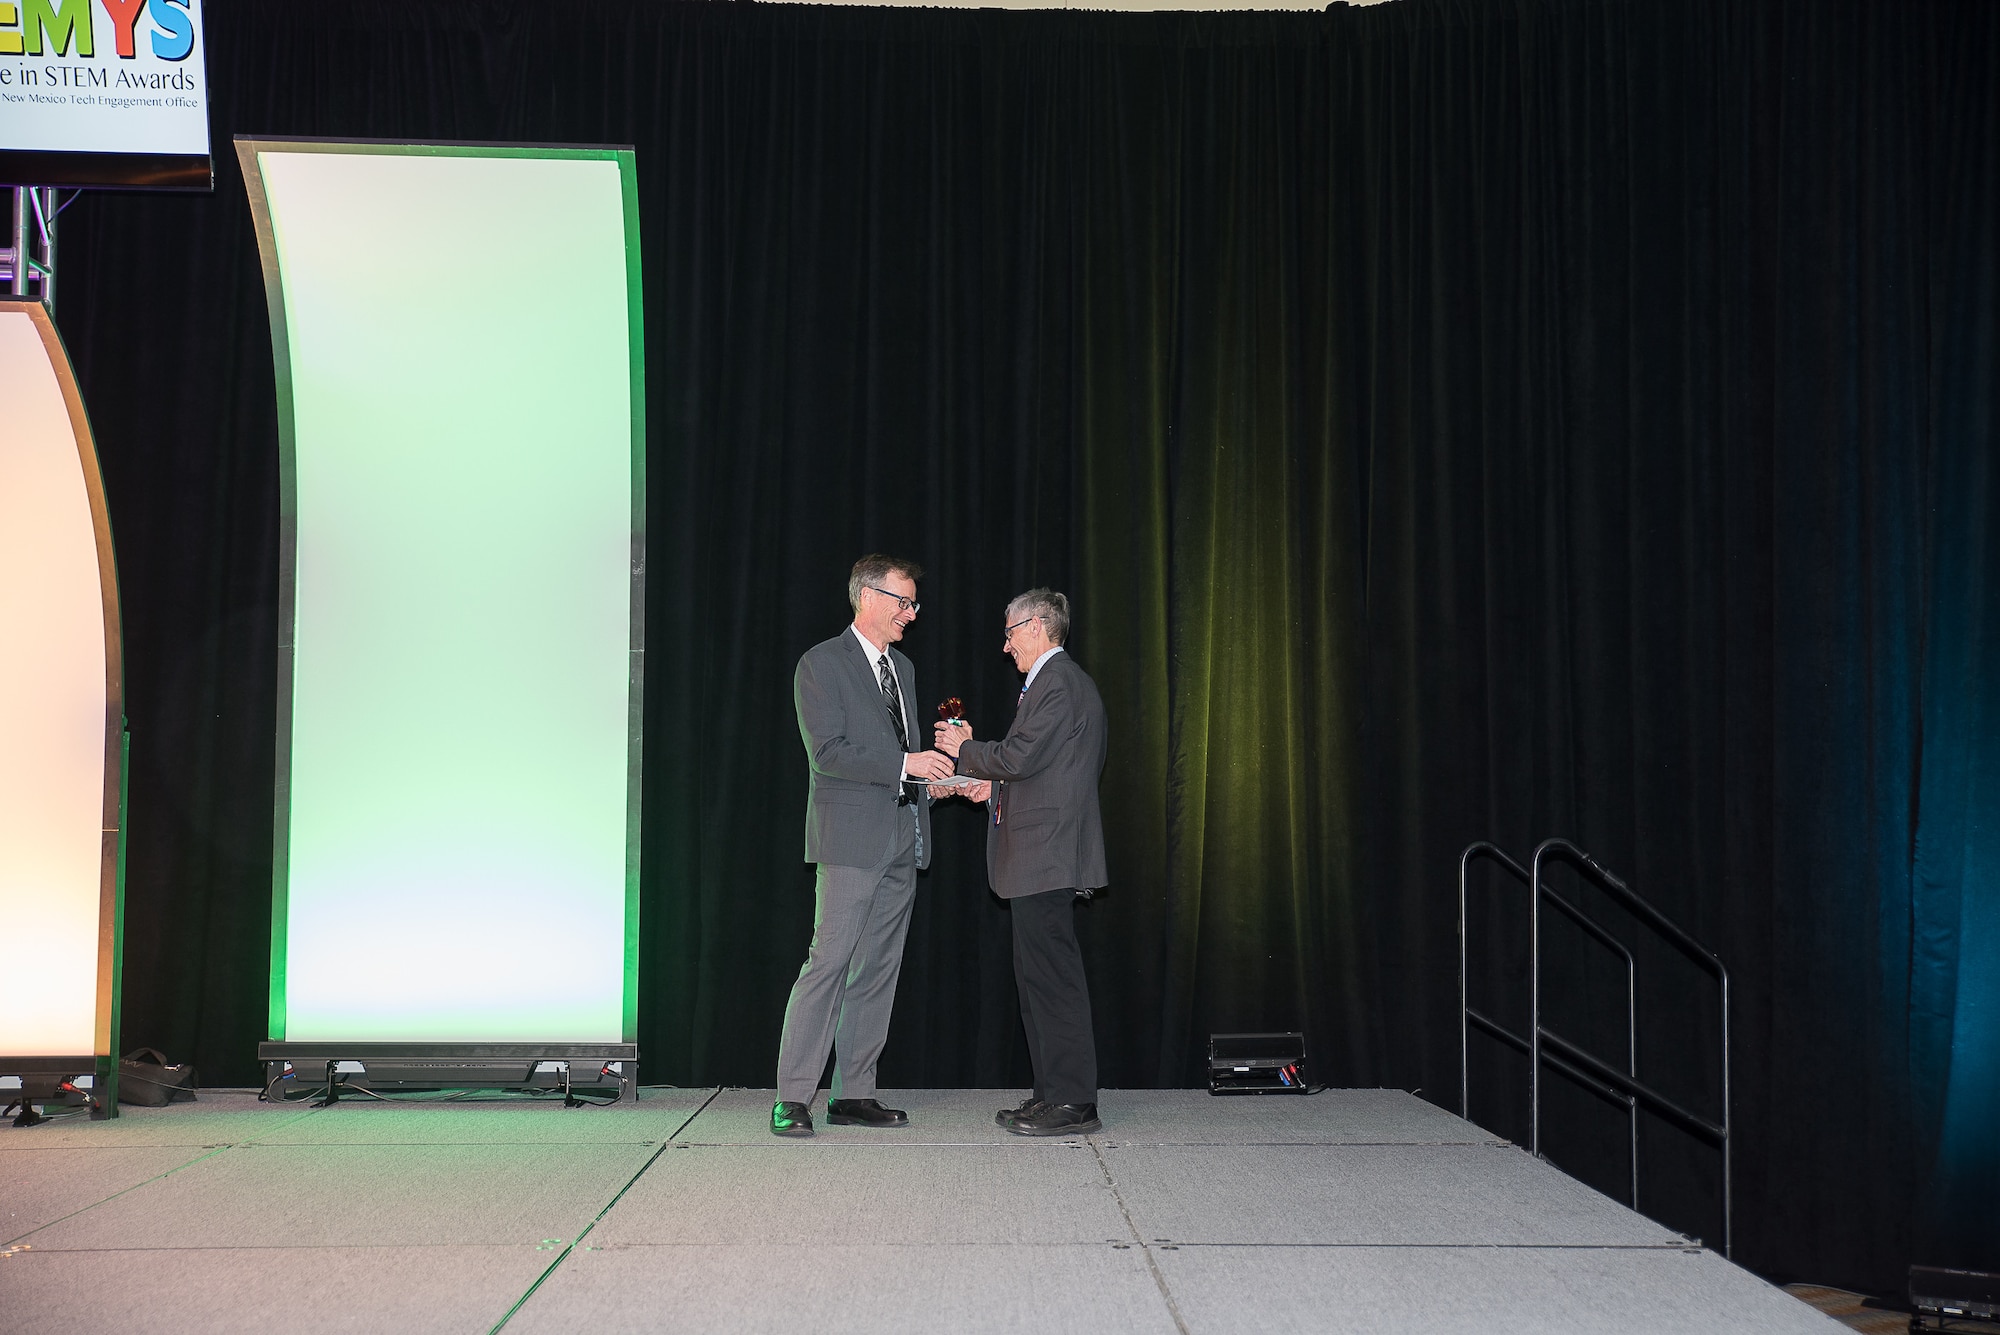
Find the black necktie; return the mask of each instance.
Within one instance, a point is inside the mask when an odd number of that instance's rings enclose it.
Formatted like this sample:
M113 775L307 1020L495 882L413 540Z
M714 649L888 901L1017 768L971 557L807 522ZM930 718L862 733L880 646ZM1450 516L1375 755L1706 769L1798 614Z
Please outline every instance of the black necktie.
M886 651L877 659L880 684L898 741L906 755L909 750L907 728L896 678ZM902 793L905 801L913 801L918 795L918 784L906 782L903 786Z

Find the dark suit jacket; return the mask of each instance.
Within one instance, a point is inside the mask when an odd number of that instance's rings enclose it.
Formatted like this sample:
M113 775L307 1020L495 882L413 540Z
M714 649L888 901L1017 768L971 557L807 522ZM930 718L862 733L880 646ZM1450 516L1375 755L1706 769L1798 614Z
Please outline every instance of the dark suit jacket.
M898 743L873 662L851 628L805 652L794 673L795 712L810 762L804 860L844 866L869 867L882 860L911 812L895 804L905 752ZM926 749L930 738L918 734L914 672L910 660L892 646L889 653L901 690L911 754ZM928 797L915 804L921 833L921 866L927 866L931 848Z
M1006 899L1062 888L1095 889L1108 883L1098 790L1107 747L1107 722L1101 699L1092 679L1066 651L1046 659L1021 703L1006 736L998 742L969 741L960 746L958 773L1005 782L998 825L989 821L988 878L997 894Z

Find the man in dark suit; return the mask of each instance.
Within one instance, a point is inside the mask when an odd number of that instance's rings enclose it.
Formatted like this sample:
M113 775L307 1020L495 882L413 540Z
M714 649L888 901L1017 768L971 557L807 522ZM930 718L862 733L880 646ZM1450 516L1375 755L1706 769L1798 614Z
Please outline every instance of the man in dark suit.
M952 762L936 751L910 751L911 741L921 740L913 709L914 673L909 659L893 647L919 612L915 582L923 572L913 563L873 554L857 561L848 580L853 625L803 654L795 672L795 709L810 765L804 858L818 864L814 931L809 953L789 996L780 1049L771 1131L779 1136L812 1136L811 1106L830 1048L836 1057L834 1083L826 1110L829 1123L884 1128L908 1125L906 1112L884 1108L877 1099L876 1068L886 1037L919 868L927 867L930 854L929 796L922 781L949 777Z
M976 742L964 722L941 722L934 728L938 749L956 758L957 773L979 780L965 794L989 806L988 868L991 887L1010 904L1017 984L1035 1084L1022 1106L996 1113L996 1122L1013 1133L1035 1136L1072 1135L1099 1129L1094 1040L1088 990L1074 922L1074 904L1108 882L1097 785L1107 753L1105 710L1091 677L1062 649L1071 621L1065 596L1041 587L1016 597L1008 606L1003 647L1025 678L1012 725L1000 742Z

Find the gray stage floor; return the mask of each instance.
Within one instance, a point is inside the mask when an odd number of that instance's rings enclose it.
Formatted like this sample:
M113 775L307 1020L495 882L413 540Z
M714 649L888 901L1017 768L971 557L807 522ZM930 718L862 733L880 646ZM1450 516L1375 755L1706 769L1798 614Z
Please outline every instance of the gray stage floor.
M1436 1107L1400 1091L1332 1090L1310 1098L1215 1099L1200 1091L1106 1092L1101 1134L1064 1140L1006 1136L990 1119L1017 1091L906 1091L887 1098L912 1113L912 1127L890 1132L824 1127L813 1141L780 1141L767 1134L769 1091L648 1090L638 1103L568 1111L547 1102L344 1102L326 1110L260 1105L249 1092L207 1091L196 1104L0 1131L0 1333L75 1324L133 1331L557 1331L988 1332L1592 1332L1838 1332L1843 1328L1803 1303Z

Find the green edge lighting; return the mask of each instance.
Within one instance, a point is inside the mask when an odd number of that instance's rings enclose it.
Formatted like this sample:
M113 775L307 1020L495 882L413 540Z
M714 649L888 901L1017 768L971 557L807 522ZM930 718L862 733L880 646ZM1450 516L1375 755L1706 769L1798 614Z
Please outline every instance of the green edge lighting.
M634 1041L635 1037L643 571L643 367L634 158L630 150L238 140L265 269L281 404L280 698L270 1024L272 1040L398 1042Z

